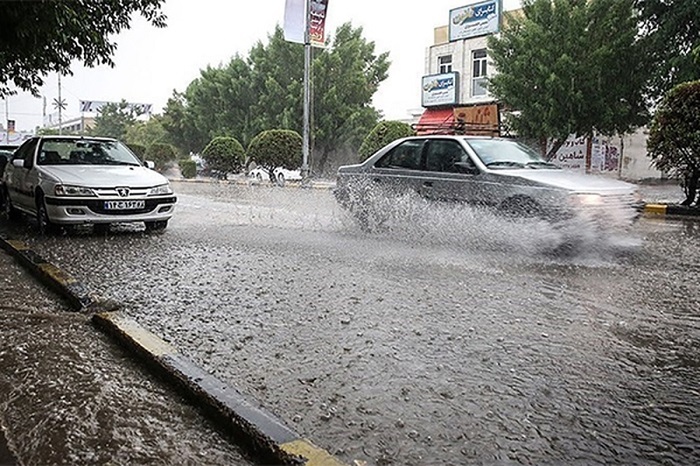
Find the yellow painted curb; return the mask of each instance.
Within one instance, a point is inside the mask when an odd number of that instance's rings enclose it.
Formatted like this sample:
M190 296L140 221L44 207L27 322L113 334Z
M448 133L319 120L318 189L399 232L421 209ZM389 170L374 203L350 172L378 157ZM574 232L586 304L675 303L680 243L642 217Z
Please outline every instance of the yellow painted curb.
M652 214L665 215L667 209L667 205L661 204L646 204L643 212Z
M114 327L124 335L128 336L133 342L153 355L158 357L175 354L178 351L171 345L144 328L134 321L129 318L113 313L102 313L98 315L101 319L111 322Z
M65 272L58 268L52 264L48 263L37 264L38 269L57 282L62 286L66 287L77 283L75 279L71 276Z
M332 456L326 451L315 446L309 441L305 439L298 440L280 445L280 448L286 453L296 456L300 456L308 460L303 464L306 466L345 466L345 464Z

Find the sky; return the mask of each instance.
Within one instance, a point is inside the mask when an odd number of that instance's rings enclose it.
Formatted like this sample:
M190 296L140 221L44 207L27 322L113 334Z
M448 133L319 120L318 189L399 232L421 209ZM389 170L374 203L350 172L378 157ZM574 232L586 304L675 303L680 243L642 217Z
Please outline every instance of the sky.
M86 68L76 61L72 67L73 75L61 78L62 97L68 104L62 115L63 120L79 117L79 100L122 101L152 104L154 113L160 113L174 90L182 91L208 66L216 67L226 63L237 54L247 57L251 48L259 41L265 43L277 24L282 25L286 0L259 0L250 3L231 0L166 0L163 10L167 17L167 28L154 28L139 16L135 16L131 28L114 37L118 47L114 56L115 68L105 66ZM420 83L425 71L426 49L432 44L434 27L447 25L449 10L476 2L472 0L329 0L326 23L326 33L333 33L341 24L349 22L355 27L362 27L365 39L375 43L377 54L388 51L391 64L388 78L381 85L372 103L389 119L407 118L412 110L420 109ZM5 113L16 122L16 131L29 131L42 124L43 100L25 92L6 98L0 109L4 125ZM57 113L51 102L58 97L58 79L55 74L46 77L40 92L46 99L46 114ZM519 0L504 0L503 6L506 11L518 8Z

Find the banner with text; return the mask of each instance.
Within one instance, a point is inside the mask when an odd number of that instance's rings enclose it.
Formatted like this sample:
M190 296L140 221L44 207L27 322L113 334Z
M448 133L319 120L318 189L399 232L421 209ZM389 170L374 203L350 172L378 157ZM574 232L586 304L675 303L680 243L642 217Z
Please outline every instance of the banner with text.
M286 0L283 29L285 40L297 43L304 43L304 25L306 22L307 16L304 8L305 4L305 0ZM321 47L325 47L325 28L328 0L308 0L308 22L309 41L312 46Z

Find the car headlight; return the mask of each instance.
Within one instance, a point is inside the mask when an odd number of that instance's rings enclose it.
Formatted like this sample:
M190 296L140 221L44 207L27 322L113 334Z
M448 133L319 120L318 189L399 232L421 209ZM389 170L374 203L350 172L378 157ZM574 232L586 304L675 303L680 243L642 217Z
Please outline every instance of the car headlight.
M165 185L161 185L151 188L148 193L148 196L163 195L172 194L173 192L169 184L163 184Z
M597 194L578 193L570 195L570 200L574 205L579 206L597 206L602 204L603 200L601 195Z
M96 195L92 189L85 187L70 185L64 185L60 184L55 186L54 190L55 196L87 197L95 197Z

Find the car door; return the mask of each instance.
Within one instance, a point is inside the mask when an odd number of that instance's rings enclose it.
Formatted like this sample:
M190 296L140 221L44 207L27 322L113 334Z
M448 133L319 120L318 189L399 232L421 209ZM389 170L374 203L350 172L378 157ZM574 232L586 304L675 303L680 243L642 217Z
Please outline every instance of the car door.
M460 202L472 204L480 204L484 202L481 195L482 191L478 188L481 181L481 173L469 155L457 140L447 138L443 139L436 138L428 141L425 151L425 176L420 189L422 196L430 200L450 202Z
M422 181L422 167L423 149L425 145L425 139L412 138L405 141L390 150L373 165L370 175L371 184L391 197L403 194L419 192Z
M36 178L36 174L34 173L35 155L39 139L35 137L22 144L16 151L12 160L5 169L9 172L6 177L7 183L7 187L10 198L15 207L32 211L34 210L34 190ZM16 164L18 160L22 161L20 167Z

